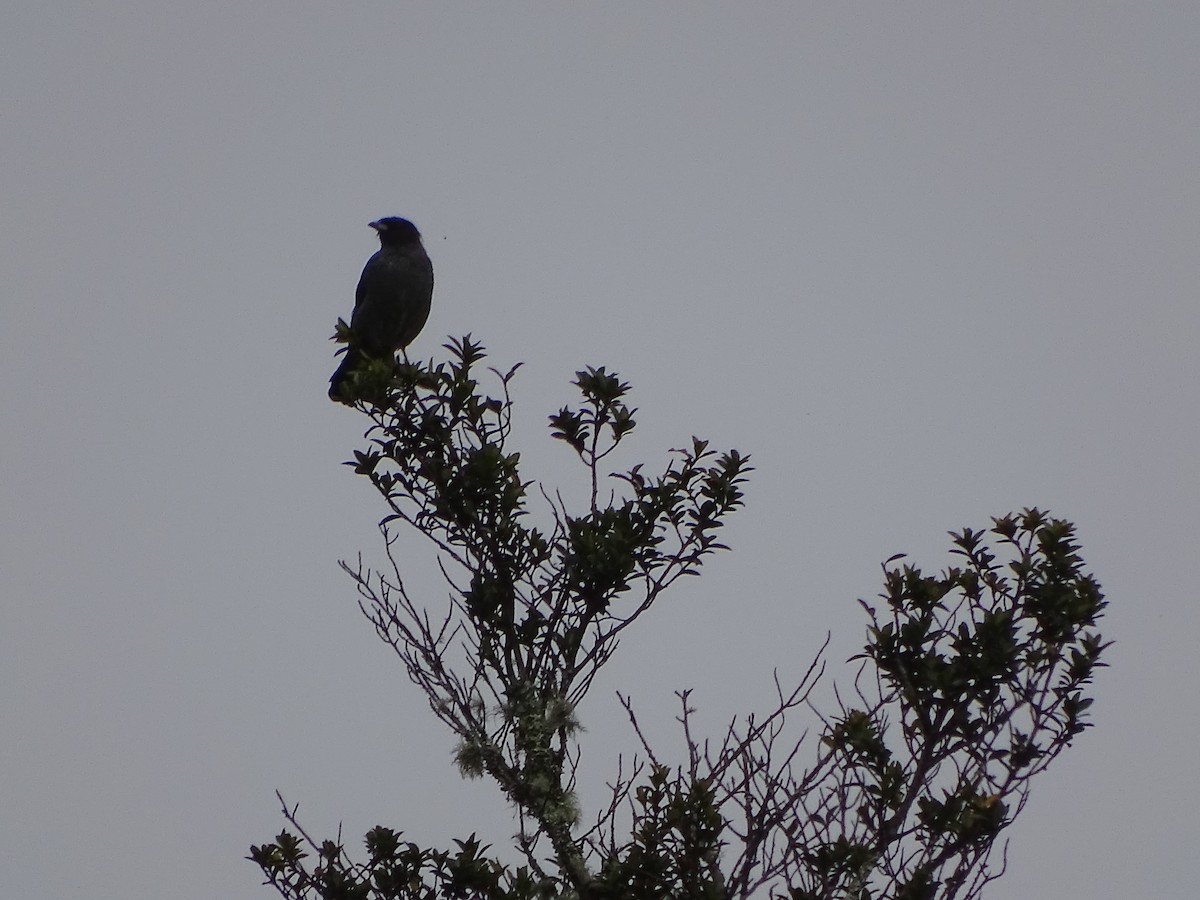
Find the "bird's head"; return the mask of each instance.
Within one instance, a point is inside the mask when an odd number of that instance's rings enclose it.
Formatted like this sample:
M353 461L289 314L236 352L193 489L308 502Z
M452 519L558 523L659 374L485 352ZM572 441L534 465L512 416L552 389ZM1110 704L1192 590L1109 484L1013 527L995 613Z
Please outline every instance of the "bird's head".
M376 230L383 246L402 246L420 242L420 233L411 221L398 217L386 217L369 223L370 227Z

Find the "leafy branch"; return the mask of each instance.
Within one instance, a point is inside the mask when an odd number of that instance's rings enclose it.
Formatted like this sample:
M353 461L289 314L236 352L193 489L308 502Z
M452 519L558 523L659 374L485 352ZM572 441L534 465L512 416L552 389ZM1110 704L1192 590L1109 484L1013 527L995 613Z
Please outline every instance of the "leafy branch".
M725 900L764 894L802 900L973 898L1002 871L1007 847L996 842L1026 804L1031 781L1087 727L1088 690L1106 644L1095 628L1106 604L1098 584L1084 568L1072 524L1035 509L994 519L990 530L951 533L954 564L933 576L895 556L885 563L882 602L862 603L870 622L850 697L838 692L836 714L823 714L810 698L825 671L824 647L795 687L776 682L772 708L734 720L717 740L696 734L689 691L678 693L685 760L672 764L650 746L629 700L621 698L644 755L618 764L609 798L586 829L574 785L580 760L578 707L623 635L679 578L699 573L729 515L741 506L750 458L694 438L654 470L604 471L605 462L637 426L627 384L601 366L575 373L579 401L550 416L551 435L571 447L585 468L590 488L586 508L577 510L521 472L521 456L511 446L513 369L484 368L484 348L468 336L448 343L449 359L429 364L375 362L356 373L355 404L371 423L349 466L370 481L389 510L380 523L390 564L385 570L341 562L358 589L360 608L458 742L454 759L465 776L491 779L514 808L521 867L502 865L472 836L452 850L423 849L382 826L366 834L366 862L352 860L340 840L313 840L284 803L289 830L250 852L269 883L290 900L460 897L655 900L665 896ZM450 592L448 602L428 603L408 593L396 541L407 527L431 541ZM816 742L794 724L801 709L816 715ZM989 864L998 845L1002 864Z

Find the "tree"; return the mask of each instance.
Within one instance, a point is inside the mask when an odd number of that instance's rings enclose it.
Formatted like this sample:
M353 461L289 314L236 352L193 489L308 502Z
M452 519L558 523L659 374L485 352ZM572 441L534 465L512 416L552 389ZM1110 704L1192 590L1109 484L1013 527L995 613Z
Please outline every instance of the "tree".
M1086 726L1087 689L1106 645L1094 628L1106 604L1098 583L1085 572L1072 524L1035 509L996 518L988 529L951 533L954 565L931 575L895 556L884 564L884 589L877 603L864 603L870 625L851 691L838 692L837 709L822 715L808 699L825 668L819 655L798 686L777 685L771 710L739 718L715 741L695 735L688 692L679 693L687 759L671 764L642 739L644 757L613 777L610 797L586 824L573 788L579 760L576 709L625 632L677 579L698 573L728 516L740 507L750 459L694 438L653 475L640 466L607 477L602 463L636 427L627 384L601 367L576 373L581 402L549 416L552 433L576 452L591 484L586 508L572 512L559 494L521 476L519 454L509 447L515 371L487 370L495 397L478 380L484 349L469 337L448 344L446 362L372 367L358 373L359 409L371 418L366 445L349 465L372 482L390 510L380 524L391 565L385 572L342 562L360 594L359 606L457 740L456 763L465 776L492 779L515 810L517 866L500 861L472 835L451 849L422 848L382 825L365 835L365 856L357 856L337 840L315 840L280 797L289 829L250 853L270 884L289 900L433 898L705 898L973 898L1004 869L988 864L999 837L1024 807L1031 782ZM452 602L434 608L409 595L392 549L398 529L412 527L434 543ZM815 742L787 727L800 707L814 710L819 728ZM533 501L549 509L548 527L533 523ZM636 711L621 698L640 739Z

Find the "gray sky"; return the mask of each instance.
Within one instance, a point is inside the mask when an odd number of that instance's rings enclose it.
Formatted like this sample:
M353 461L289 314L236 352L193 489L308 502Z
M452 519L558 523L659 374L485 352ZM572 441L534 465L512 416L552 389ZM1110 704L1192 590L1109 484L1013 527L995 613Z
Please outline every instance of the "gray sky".
M1200 5L1183 3L559 5L15 3L0 16L0 285L3 443L0 668L0 894L25 898L271 897L244 852L278 832L277 787L321 836L343 821L350 842L380 822L438 844L474 830L500 844L513 829L490 784L460 782L422 700L358 614L338 557L381 558L376 497L340 463L360 441L361 420L325 398L334 318L347 313L378 215L405 214L420 225L437 271L434 315L412 352L428 357L448 334L475 333L502 367L525 360L516 388L527 477L573 478L568 450L545 436L544 417L567 399L574 369L603 363L632 381L641 424L622 463L657 459L695 433L754 454L758 470L728 539L735 549L665 599L588 702L585 786L601 785L631 741L612 691L630 691L649 720L670 718L673 689L692 686L709 723L769 702L771 667L797 677L830 629L833 665L862 646L864 623L855 599L880 591L880 561L901 550L932 569L947 564L945 531L1034 504L1078 522L1085 556L1112 601L1104 633L1118 641L1098 682L1093 729L1043 778L1012 834L1009 871L989 897L1187 898L1195 895L1198 607L1193 581L1200 493L1199 281ZM413 582L435 604L445 598L424 551L412 554Z

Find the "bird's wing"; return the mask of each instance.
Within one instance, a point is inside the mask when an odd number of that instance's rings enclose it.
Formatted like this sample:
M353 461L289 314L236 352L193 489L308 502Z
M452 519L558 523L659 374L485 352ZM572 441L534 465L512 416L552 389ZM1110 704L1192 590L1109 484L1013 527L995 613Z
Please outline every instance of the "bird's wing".
M427 256L419 245L413 250L382 250L370 258L364 268L356 293L356 303L351 322L351 328L364 348L373 355L387 355L409 343L424 324L429 312L433 280L432 269Z
M356 289L355 305L352 314L352 326L370 290L372 283L377 280L377 275L374 273L383 250L372 255L365 264Z

